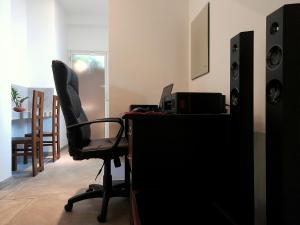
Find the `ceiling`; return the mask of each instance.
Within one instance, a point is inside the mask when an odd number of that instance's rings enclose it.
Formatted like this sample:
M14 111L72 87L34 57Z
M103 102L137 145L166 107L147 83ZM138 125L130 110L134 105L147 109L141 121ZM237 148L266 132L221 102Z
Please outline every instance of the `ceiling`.
M92 14L96 14L105 17L107 16L107 1L109 0L57 0L62 6L68 14L88 14L86 15Z

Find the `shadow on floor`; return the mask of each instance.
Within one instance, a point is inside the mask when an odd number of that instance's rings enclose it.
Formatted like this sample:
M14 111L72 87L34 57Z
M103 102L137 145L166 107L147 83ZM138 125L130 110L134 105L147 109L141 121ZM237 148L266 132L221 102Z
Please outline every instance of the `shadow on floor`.
M81 225L85 224L90 225L97 225L101 224L97 221L97 217L100 213L102 198L94 198L96 199L91 199L78 202L74 204L72 212L67 212L63 211L56 225L65 225L69 224L76 225ZM130 225L129 211L129 207L130 203L128 198L112 198L109 203L109 205L106 225ZM82 192L77 192L80 193Z
M17 177L25 177L32 176L32 161L31 156L28 156L28 161L25 165L23 156L18 156L17 159L17 169L16 171L12 171L12 176ZM44 160L44 164L52 163L52 157L51 153L44 153L45 155Z

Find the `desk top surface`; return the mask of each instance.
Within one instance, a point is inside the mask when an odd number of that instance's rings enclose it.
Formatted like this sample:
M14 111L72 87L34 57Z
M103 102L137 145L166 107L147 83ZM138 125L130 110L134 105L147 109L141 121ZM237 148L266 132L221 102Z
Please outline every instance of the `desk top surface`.
M158 118L159 119L163 118L170 119L183 119L194 118L192 119L201 118L229 118L230 114L226 113L214 114L170 114L162 112L125 112L122 118L125 119L135 120L144 119L154 119Z

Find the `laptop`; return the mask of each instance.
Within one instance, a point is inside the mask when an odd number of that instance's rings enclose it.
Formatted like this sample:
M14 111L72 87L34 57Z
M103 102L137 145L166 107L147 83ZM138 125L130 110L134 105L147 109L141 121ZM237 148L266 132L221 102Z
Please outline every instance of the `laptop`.
M162 111L163 110L163 106L165 97L169 96L171 95L174 84L172 83L168 85L163 88L162 94L160 100L159 106L157 107L159 107L159 111Z
M155 112L159 111L163 111L163 106L165 97L170 96L174 85L172 84L166 85L163 89L161 96L160 101L158 105L144 105L140 104L136 105L137 104L130 105L130 111L133 112L142 112L155 111Z

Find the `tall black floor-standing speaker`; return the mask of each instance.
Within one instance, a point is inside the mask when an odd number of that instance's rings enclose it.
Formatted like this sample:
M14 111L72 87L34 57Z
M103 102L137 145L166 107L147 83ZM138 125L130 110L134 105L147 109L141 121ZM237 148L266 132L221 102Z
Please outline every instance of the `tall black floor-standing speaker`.
M227 200L223 209L234 222L234 224L243 225L254 225L254 162L253 139L253 47L254 31L248 31L246 32L242 32L231 39L230 61L231 65L230 82L230 105L231 127L231 147L226 152L227 156L225 158L227 178Z
M300 224L300 4L291 4L285 5L274 12L267 17L266 26L266 175L267 179L266 188L267 225L296 225Z

